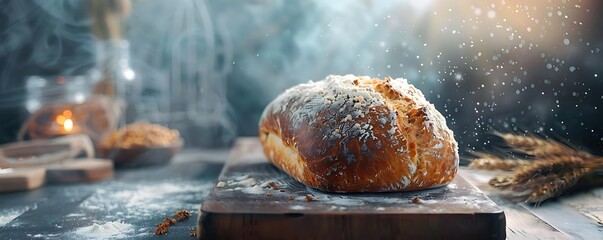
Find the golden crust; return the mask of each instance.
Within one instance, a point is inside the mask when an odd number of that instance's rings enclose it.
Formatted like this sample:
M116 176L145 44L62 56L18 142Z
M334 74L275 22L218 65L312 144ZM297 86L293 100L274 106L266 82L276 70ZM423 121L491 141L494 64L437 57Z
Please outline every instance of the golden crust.
M449 183L455 175L458 167L458 153L457 144L443 117L433 106L426 101L420 91L402 79L388 79L382 80L349 75L345 76L330 76L319 82L299 85L288 90L268 105L260 121L259 133L264 152L271 162L305 185L325 191L338 192L384 192L413 190L429 188Z

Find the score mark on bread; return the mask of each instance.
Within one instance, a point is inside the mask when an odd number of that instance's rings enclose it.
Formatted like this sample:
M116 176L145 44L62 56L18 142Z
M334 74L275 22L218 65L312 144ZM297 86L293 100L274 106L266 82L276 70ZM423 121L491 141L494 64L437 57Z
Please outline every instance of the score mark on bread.
M455 175L458 167L458 148L452 132L447 126L444 118L433 105L426 101L422 93L404 79L380 79L350 75L341 76L331 75L324 80L297 85L285 91L267 106L260 119L259 134L265 154L272 163L305 185L325 191L336 192L385 192L423 189L444 185L450 182Z

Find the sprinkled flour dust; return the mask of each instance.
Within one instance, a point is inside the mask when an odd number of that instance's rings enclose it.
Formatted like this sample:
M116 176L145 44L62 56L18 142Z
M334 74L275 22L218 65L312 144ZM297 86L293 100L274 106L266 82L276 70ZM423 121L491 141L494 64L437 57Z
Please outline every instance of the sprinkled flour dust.
M178 210L184 209L192 211L196 211L204 198L209 192L214 185L210 183L194 181L183 181L179 182L159 183L156 184L150 183L144 186L134 183L111 183L119 187L110 187L121 189L120 191L113 191L108 188L100 188L89 198L79 205L86 212L101 212L107 215L106 220L129 219L150 219L159 214L168 215Z
M271 184L275 184L275 180L260 182L254 178L247 175L242 175L244 176L235 177L234 180L230 180L226 182L221 181L216 184L216 188L226 188L225 190L230 190L241 191L248 194L266 194L270 191L267 190L277 190L270 186ZM280 183L281 187L286 187L286 184ZM234 188L227 188L232 186Z
M22 214L31 209L35 209L38 207L34 205L29 207L22 208L4 209L0 209L0 227L2 227L10 222Z
M293 206L290 208L293 210L302 210L307 209L303 206L297 205Z
M90 239L113 239L124 238L132 235L135 230L133 225L125 223L121 221L114 221L112 222L107 222L103 224L94 223L89 226L79 228L73 232L79 236L84 237Z
M23 212L15 210L12 210L8 211L2 211L0 214L0 227L1 227L7 224L24 212L23 210Z

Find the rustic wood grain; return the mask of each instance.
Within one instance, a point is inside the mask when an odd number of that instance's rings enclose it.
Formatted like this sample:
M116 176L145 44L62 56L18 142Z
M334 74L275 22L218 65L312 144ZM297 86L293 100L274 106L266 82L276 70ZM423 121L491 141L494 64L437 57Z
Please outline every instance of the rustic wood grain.
M530 204L518 203L512 201L506 198L493 188L486 183L494 176L504 173L500 171L489 171L462 169L460 174L483 191L486 195L503 208L507 219L507 235L508 239L603 239L603 225L600 220L603 214L603 189L596 189L562 197L558 199L548 201L536 206Z
M563 197L565 198L560 199L561 203L576 210L577 211L587 217L590 218L602 227L603 227L603 188L599 188L588 192L579 193L574 195Z
M501 208L488 199L476 188L459 176L449 186L427 190L399 193L359 194L340 194L326 193L308 188L290 177L267 162L256 138L239 139L219 179L224 186L214 188L201 207L198 229L198 237L202 239L275 239L388 239L397 238L420 239L505 239L505 217ZM237 181L253 179L258 186L243 186ZM273 182L277 189L270 187L269 182ZM415 203L411 202L416 196L419 200ZM306 200L306 196L310 196L311 201Z

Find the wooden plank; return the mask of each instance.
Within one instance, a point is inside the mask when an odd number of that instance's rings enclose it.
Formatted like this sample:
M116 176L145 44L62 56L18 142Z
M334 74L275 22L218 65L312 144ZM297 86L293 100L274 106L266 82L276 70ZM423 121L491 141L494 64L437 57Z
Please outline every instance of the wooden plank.
M548 201L537 207L526 204L514 202L501 196L495 189L487 184L488 180L494 176L504 173L501 171L486 171L462 169L460 174L479 188L489 197L504 209L507 219L507 237L510 239L599 239L603 234L599 218L603 209L603 200L593 193L599 190L593 190L589 192L571 196L565 196L557 200Z
M561 203L565 205L574 209L586 217L590 218L594 221L601 226L603 226L603 187L598 189L594 189L590 191L567 196L560 199Z
M202 204L198 228L200 238L232 238L261 239L265 238L310 239L387 239L399 237L414 239L435 238L492 239L503 239L505 235L505 217L501 209L461 177L457 177L452 183L444 187L412 192L366 194L340 194L326 193L309 188L294 180L267 161L256 138L238 141L219 179L219 186L214 189ZM418 204L410 201L416 197L421 199Z
M6 169L0 169L0 193L5 192L23 191L35 189L41 187L44 183L46 171L44 168L10 168Z
M534 207L530 205L522 204L523 207L539 218L554 226L562 232L570 236L574 239L582 239L586 240L595 239L603 239L603 229L601 225L591 219L584 216L579 212L577 210L560 203L558 200L555 200L546 202L546 205L538 207Z
M102 180L112 177L114 173L113 162L107 159L79 159L77 160L67 161L60 164L52 165L47 167L46 177L47 183L67 183L90 182Z

